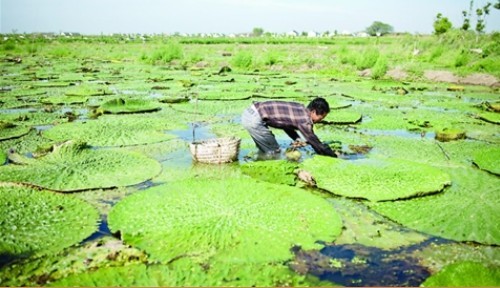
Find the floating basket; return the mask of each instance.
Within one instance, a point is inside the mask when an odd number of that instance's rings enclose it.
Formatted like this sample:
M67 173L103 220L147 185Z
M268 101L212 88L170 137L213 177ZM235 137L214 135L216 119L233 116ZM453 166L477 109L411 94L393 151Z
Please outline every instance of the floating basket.
M239 150L241 139L233 137L228 137L224 138L218 138L206 140L199 142L195 142L190 144L190 151L192 155L194 161L206 163L216 164L232 162L238 159Z

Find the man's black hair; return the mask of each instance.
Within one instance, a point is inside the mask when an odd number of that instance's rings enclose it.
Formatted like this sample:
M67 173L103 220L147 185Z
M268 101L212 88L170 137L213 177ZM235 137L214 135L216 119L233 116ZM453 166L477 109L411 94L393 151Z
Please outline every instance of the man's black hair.
M310 111L315 111L317 115L324 115L330 112L330 108L328 103L324 98L318 97L311 101L307 107Z

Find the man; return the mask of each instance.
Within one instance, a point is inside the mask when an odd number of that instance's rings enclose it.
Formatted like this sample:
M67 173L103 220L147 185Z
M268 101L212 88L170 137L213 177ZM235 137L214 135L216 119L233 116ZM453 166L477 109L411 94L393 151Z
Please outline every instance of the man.
M318 122L325 118L330 111L329 104L325 99L318 97L311 101L307 107L299 103L280 101L274 101L256 102L244 111L241 118L242 124L249 132L260 152L271 158L275 155L280 155L280 148L274 135L268 127L283 129L290 138L295 141L300 141L300 137L296 130L300 132L305 139L313 148L317 154L337 157L328 145L323 145L313 131L313 124Z

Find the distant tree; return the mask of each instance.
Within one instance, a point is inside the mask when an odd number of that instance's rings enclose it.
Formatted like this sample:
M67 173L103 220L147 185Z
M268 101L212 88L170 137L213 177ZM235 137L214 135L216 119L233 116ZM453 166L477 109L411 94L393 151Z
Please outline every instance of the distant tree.
M259 37L263 35L264 31L264 29L259 27L255 27L254 29L253 27L252 35L256 37Z
M445 33L451 29L452 28L452 24L447 17L442 17L444 16L440 13L438 13L435 20L433 25L435 34L438 35Z
M497 4L496 2L493 7L496 9L499 9L500 11L500 0L497 0Z
M372 36L378 36L387 34L393 32L393 28L391 25L378 21L376 21L372 23L372 25L366 28L365 32Z

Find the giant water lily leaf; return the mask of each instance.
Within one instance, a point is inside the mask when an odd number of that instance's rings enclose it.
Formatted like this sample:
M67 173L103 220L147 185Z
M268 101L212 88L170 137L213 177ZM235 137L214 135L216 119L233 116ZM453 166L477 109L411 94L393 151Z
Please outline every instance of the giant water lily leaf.
M359 113L355 111L351 111L350 109L340 109L336 110L332 110L328 115L323 121L324 123L331 124L354 124L360 122L362 119L362 115Z
M464 262L460 262L448 265L436 274L429 277L421 286L426 287L479 287L483 286L496 287L500 285L500 267L489 267L477 262L466 261Z
M500 148L496 147L487 149L479 150L474 154L474 162L478 167L482 169L490 172L497 175L500 175Z
M333 241L341 232L341 220L330 204L321 198L298 188L255 181L250 179L228 179L224 180L202 180L180 181L154 187L142 192L131 195L119 202L112 210L108 216L109 225L112 231L120 231L125 242L145 250L152 258L167 262L183 255L193 255L202 259L208 259L222 263L262 263L283 261L292 257L290 249L293 245L300 245L305 249L317 247L316 240Z
M355 198L363 198L372 201L380 201L401 199L435 193L442 190L445 186L451 183L450 176L444 172L438 169L427 165L395 159L380 160L368 159L364 159L353 161L349 161L323 156L316 156L306 160L302 164L303 169L311 173L316 180L318 187L339 195Z
M6 162L7 158L7 155L4 150L0 150L0 165L2 165Z
M478 115L481 120L491 123L496 124L500 124L500 113L488 112L483 112Z
M128 116L115 116L111 115L107 117L101 117L97 120L90 120L86 122L77 122L61 124L43 132L43 136L52 140L58 141L62 141L74 139L80 139L94 146L123 146L154 143L170 140L176 137L168 134L164 132L167 127L158 121L152 118Z
M8 165L0 167L0 181L7 182L27 183L33 185L59 191L72 191L133 185L150 179L160 173L161 169L160 163L141 154L114 150L95 150L91 149L83 143L77 142L67 142L45 156L35 159L26 165Z
M89 270L95 270L101 267L120 266L147 263L147 256L144 252L132 247L123 244L122 241L111 236L105 236L95 241L85 241L80 245L74 245L58 252L49 255L35 256L17 260L14 265L6 265L0 268L0 284L3 287L40 287L78 273L88 273ZM82 195L88 193L79 193L76 195Z
M101 96L110 95L114 94L109 88L103 85L82 85L78 86L73 87L75 88L68 89L65 93L66 96L78 96L82 97L89 96Z
M28 134L31 129L31 127L23 126L16 125L12 123L3 121L0 120L0 141L16 138L18 138L24 135Z
M500 245L500 215L498 211L500 204L500 200L498 196L500 192L500 179L495 176L473 168L447 168L447 172L451 174L454 183L443 193L426 197L417 198L410 201L405 201L370 203L371 208L383 215L405 226L430 234L458 241L473 241L486 244Z
M281 184L292 185L296 184L295 183L296 174L294 172L298 167L297 163L281 160L275 161L265 161L249 162L241 165L241 169L243 173L248 175L256 179L272 183Z
M150 101L139 99L133 99L115 98L117 99L110 100L102 104L99 109L106 113L118 114L125 113L132 113L151 112L155 111L160 110L160 106L158 102L154 101Z
M122 267L107 267L88 273L76 274L51 284L51 286L85 286L89 287L104 286L168 287L223 286L247 287L308 286L320 283L313 279L309 280L306 276L296 274L287 267L283 265L259 265L245 264L233 265L226 267L215 267L211 266L205 269L200 265L185 259L181 259L168 266L164 265L129 265Z
M39 102L46 104L55 104L59 105L60 104L82 104L88 101L89 98L84 96L52 96L50 97L42 98Z
M77 243L90 235L96 230L99 217L97 210L87 203L70 195L66 195L45 191L40 191L30 188L25 188L1 185L0 190L0 234L0 255L8 257L46 254L56 252Z

